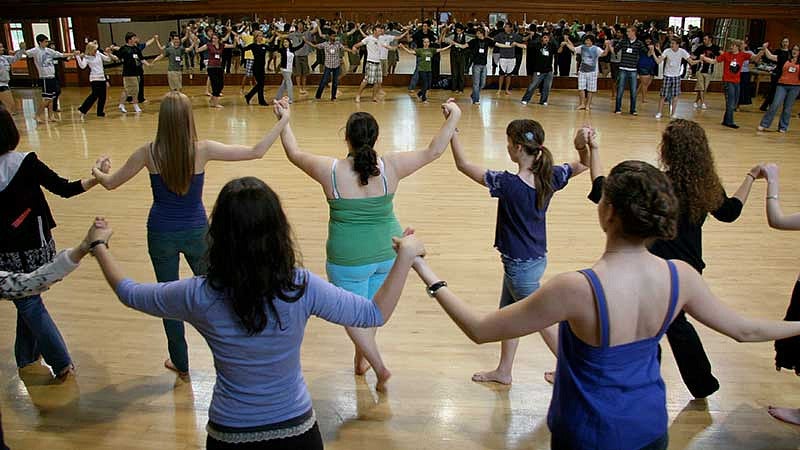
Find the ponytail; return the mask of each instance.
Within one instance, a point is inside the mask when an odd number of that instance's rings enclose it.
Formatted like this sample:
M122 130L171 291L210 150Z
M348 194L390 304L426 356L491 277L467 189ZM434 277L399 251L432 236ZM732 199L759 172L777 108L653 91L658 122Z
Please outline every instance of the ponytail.
M539 210L544 210L550 197L553 195L554 191L552 180L553 174L553 157L548 148L543 145L539 145L533 152L528 151L528 146L525 147L526 152L537 156L531 168L534 175L536 186L537 206Z
M352 155L354 160L354 170L359 174L359 180L361 185L367 185L370 177L376 176L380 175L380 170L378 166L377 153L371 146L365 144L353 151Z
M347 156L352 156L354 160L354 169L359 175L359 180L361 185L367 185L370 177L381 175L378 165L378 156L374 148L378 135L379 128L376 120L371 114L364 112L358 112L352 114L349 118L346 125L346 140L350 143L351 153Z

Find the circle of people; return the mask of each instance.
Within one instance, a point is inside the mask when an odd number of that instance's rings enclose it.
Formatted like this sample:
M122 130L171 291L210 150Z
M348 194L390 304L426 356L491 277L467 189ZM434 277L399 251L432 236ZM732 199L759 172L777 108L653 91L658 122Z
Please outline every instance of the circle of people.
M294 100L294 75L302 96L306 94L307 77L317 65L323 73L314 98L321 99L327 84L331 84L331 100L336 101L339 81L347 73L346 64L355 72L361 63L364 76L354 99L359 103L366 86L373 85L372 100L378 103L385 95L382 86L384 76L395 73L401 49L416 57L416 64L408 89L411 94L421 82L421 89L415 93L421 102L428 103L428 91L438 77L440 53L450 50L451 88L455 95L464 93L465 73L472 72L471 103L479 104L490 60L493 75L499 67L498 92L509 96L513 77L519 74L525 48L530 83L519 102L527 106L538 89L540 105L547 107L555 70L569 76L573 53L577 59L579 110L591 111L599 76L612 76L613 113L622 114L625 89L630 90L629 113L638 116L637 103L646 103L649 86L663 63L663 78L656 118L661 120L665 105L669 117L676 118L682 79L694 72L695 109L707 109L706 96L716 67L721 69L725 106L722 125L736 129L735 113L741 104L752 104L751 63L764 63L764 69L771 71L770 88L760 109L765 112L757 128L761 131L769 130L778 115L778 132L787 132L794 104L800 92L800 43L792 46L786 37L775 50L766 42L754 54L747 41L731 40L727 52L713 43L713 36L690 26L686 33L671 26L665 30L637 22L626 27L621 25L566 23L521 24L499 21L491 28L482 22L448 23L417 22L406 24L368 24L308 18L287 23L284 19L245 21L235 24L212 23L207 19L189 22L182 31L172 31L167 46L162 45L157 34L143 44L135 33L127 32L124 45L99 50L97 41L88 42L84 53L66 55L51 48L47 35L37 35L37 47L26 51L23 43L14 55L0 56L0 101L14 105L8 85L11 64L24 55L34 58L42 89L42 101L36 111L36 122L56 121L60 88L55 72L57 59L75 57L80 67L90 69L91 92L79 108L82 120L97 101L97 115L103 117L109 81L103 65L117 60L122 66L123 87L118 107L124 115L128 112L126 103L129 99L136 114L144 100L144 67L166 58L168 64L167 77L170 90L182 91L184 69L192 78L195 56L207 74L207 91L210 107L221 108L220 97L234 61L241 62L245 70L240 89L247 105L256 97L259 105L269 106L264 94L267 71L272 67L283 76L274 98ZM150 63L142 52L147 46L155 44L161 53ZM316 62L309 66L309 54L316 50ZM251 89L244 94L245 83L250 83Z
M354 373L375 372L377 391L385 391L392 374L383 361L376 342L376 330L389 321L413 268L429 293L468 338L478 343L502 342L497 368L473 374L473 381L512 384L512 367L519 337L539 332L556 358L556 371L544 373L554 387L548 416L553 448L666 449L668 440L665 385L660 374L659 338L667 334L683 379L694 397L705 398L720 388L698 336L685 314L740 342L778 340L777 366L800 371L797 342L787 339L800 334L800 321L748 319L729 308L710 291L702 277L701 228L708 214L727 223L737 219L755 181L767 179L766 207L771 228L800 230L800 214L784 215L778 199L778 167L773 164L755 165L732 196L725 194L704 129L694 122L676 118L664 129L659 148L661 169L641 161L624 161L604 175L596 130L583 126L574 136L575 160L557 165L545 143L545 129L533 119L512 120L506 128L508 158L519 166L516 172L490 170L469 160L457 128L462 109L451 99L442 105L444 122L425 150L378 154L379 124L368 112L353 112L345 126L346 157L318 156L301 148L290 125L291 109L288 97L272 102L277 122L253 147L197 139L190 98L172 91L161 102L156 137L135 150L120 168L112 171L110 158L100 155L88 179L69 181L56 174L34 154L15 150L21 137L9 112L0 105L0 212L6 230L0 238L0 289L17 307L15 357L19 368L44 360L59 381L75 376L75 366L60 332L39 294L73 270L84 255L94 255L109 285L124 306L163 319L169 355L163 365L184 381L190 381L188 349L183 330L187 322L205 338L214 357L217 377L209 410L207 448L224 448L239 443L289 445L281 448L320 449L323 444L300 364L300 344L310 315L344 326L355 347ZM449 144L457 170L498 199L495 241L504 270L498 311L479 315L434 271L415 229L401 227L392 204L400 181L442 156ZM79 245L57 254L51 231L56 224L41 188L66 198L79 195L98 185L116 190L146 168L154 197L147 221L147 246L158 283L135 283L110 252L111 224L98 216ZM322 186L330 209L326 263L327 281L298 265L295 241L279 197L265 182L253 177L236 178L223 186L209 218L201 200L207 164L211 160L239 161L261 159L279 138L289 161ZM539 286L547 264L546 212L557 192L586 170L593 180L589 199L598 204L598 221L606 236L606 250L590 269L560 274ZM782 420L797 423L800 409L774 408L769 411ZM179 280L178 264L182 253L196 277ZM800 302L800 281L791 301Z

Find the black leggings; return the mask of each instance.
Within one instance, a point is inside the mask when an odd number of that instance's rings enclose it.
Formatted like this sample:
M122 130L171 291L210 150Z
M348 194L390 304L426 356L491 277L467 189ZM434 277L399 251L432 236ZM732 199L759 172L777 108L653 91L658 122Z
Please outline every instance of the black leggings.
M219 97L222 92L224 85L224 75L222 67L207 67L207 73L211 83L212 96Z
M207 450L322 450L324 447L318 425L316 422L313 427L301 435L293 437L266 441L254 442L238 444L232 444L219 441L209 436L207 438Z
M683 381L692 395L696 398L705 398L717 391L719 387L719 383L712 373L711 364L706 354L702 343L696 331L692 325L686 318L685 312L681 311L670 325L667 331L667 337Z
M78 108L81 113L86 114L97 100L97 112L98 116L103 116L106 99L106 81L91 81L91 93L85 100L82 105Z
M254 95L258 95L258 99L259 105L265 106L268 105L264 97L265 77L264 68L258 68L253 71L253 75L256 83L251 89L245 96L245 98L248 104Z

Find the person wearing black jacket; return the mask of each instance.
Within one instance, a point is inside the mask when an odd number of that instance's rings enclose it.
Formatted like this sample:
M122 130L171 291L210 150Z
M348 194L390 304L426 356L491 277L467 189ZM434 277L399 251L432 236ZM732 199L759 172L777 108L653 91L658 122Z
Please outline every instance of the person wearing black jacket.
M258 104L262 106L269 106L264 97L266 57L274 48L266 41L261 31L255 31L255 40L253 43L243 47L242 50L244 52L248 51L252 52L253 58L253 62L252 69L254 78L257 82L244 97L248 105L254 95L258 94Z
M732 197L728 197L715 170L713 158L704 129L696 122L680 119L671 122L663 132L660 148L661 161L676 193L681 211L676 238L668 241L658 240L651 245L650 252L665 259L676 259L688 263L701 274L706 265L702 256L702 227L709 213L722 222L731 223L738 219L755 180L760 174L760 167L755 167L746 173L744 180ZM697 332L681 310L667 331L667 337L684 383L695 398L705 398L719 390L719 383L711 371L711 366ZM593 186L588 198L595 203L599 203L605 177L593 165L592 170ZM592 159L600 158L593 150Z
M530 101L537 87L541 90L541 94L539 102L540 105L547 106L550 91L553 79L553 70L554 58L560 49L555 43L551 42L549 34L544 34L539 41L528 40L527 49L528 60L526 64L529 74L531 78L531 82L521 100L521 104L525 105ZM517 43L516 46L525 48L525 44Z
M93 178L71 181L62 178L36 157L36 153L26 153L15 151L19 141L19 133L9 112L0 104L0 270L11 272L31 272L52 261L57 253L51 230L57 226L41 187L66 199L78 195L99 184ZM42 357L60 381L74 373L74 366L63 338L39 295L13 300L17 310L16 339L14 350L17 367L22 368L36 362Z
M781 41L780 48L774 51L773 54L777 56L778 62L771 75L769 89L767 94L764 98L764 101L760 107L760 110L766 112L769 108L774 98L777 89L778 81L781 76L783 67L790 54L790 41L788 37L784 37Z
M466 35L464 31L464 27L461 23L455 24L455 32L451 40L454 46L450 53L450 58L452 81L451 91L458 93L463 93L465 81L465 70L468 51L466 48L455 46L458 44L467 44Z

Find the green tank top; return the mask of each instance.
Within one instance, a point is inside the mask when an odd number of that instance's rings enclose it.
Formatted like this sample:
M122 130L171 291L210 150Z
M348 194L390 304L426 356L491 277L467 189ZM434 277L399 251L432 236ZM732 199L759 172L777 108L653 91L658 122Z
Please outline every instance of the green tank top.
M378 160L385 194L379 197L348 199L340 198L337 190L335 172L336 162L332 168L332 178L334 199L328 199L330 217L326 249L328 263L344 266L358 266L377 263L393 259L396 255L392 247L392 237L402 235L402 229L394 213L393 206L394 194L388 194L388 186L383 169L383 160Z

